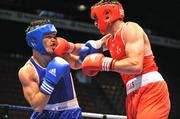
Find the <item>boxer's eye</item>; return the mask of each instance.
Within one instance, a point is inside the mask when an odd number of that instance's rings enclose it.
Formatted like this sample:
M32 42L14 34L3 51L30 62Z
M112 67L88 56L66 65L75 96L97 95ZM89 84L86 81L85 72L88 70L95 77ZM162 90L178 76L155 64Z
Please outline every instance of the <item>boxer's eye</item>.
M109 13L109 11L105 11L105 15L106 15L105 19L108 20L109 18L110 11Z
M105 14L108 15L109 13L109 11L106 11Z
M97 20L97 16L95 14L93 17L94 20Z

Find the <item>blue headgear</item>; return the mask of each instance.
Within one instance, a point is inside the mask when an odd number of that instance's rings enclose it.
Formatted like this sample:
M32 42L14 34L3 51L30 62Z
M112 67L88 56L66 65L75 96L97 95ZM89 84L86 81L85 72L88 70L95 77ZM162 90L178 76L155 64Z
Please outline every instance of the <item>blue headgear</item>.
M26 41L29 46L33 49L37 51L43 55L47 55L48 53L45 49L44 45L43 44L43 40L44 36L48 33L55 33L56 35L57 31L54 25L52 24L46 24L41 26L40 26L34 29L29 31L29 32L26 33Z

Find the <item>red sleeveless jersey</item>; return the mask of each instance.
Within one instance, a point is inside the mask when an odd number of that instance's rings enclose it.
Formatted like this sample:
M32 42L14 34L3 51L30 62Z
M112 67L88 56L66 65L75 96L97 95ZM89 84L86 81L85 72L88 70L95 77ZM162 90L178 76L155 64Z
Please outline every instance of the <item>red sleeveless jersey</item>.
M108 40L107 42L107 46L111 55L111 57L117 60L120 60L126 58L125 47L124 43L120 34L121 34L121 30L120 30L115 34L114 38ZM143 70L142 71L140 74L129 74L121 73L121 77L122 77L124 83L126 84L129 80L134 78L140 75L147 73L147 72L156 71L158 70L158 68L154 60L154 58L153 54L151 54L147 56L144 56Z

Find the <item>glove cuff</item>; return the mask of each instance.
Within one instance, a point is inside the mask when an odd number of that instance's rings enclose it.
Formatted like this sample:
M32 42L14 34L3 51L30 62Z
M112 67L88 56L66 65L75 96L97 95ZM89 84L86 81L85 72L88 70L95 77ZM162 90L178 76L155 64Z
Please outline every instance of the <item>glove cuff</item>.
M103 57L101 70L104 71L114 71L114 69L115 65L114 67L116 60L115 59L107 57L105 57L104 59Z
M45 94L47 95L51 95L54 89L54 86L56 85L54 85L46 79L45 79L41 85L40 87L40 91Z
M102 61L102 65L101 70L104 71L110 71L111 66L112 58L106 57L104 57Z
M115 71L115 62L118 60L113 59L111 63L111 68L110 69L111 71Z

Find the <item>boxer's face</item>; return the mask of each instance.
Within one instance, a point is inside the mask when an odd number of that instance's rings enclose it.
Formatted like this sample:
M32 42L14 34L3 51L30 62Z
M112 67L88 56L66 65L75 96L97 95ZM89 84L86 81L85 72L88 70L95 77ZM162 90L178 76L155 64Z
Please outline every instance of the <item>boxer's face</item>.
M55 43L56 39L55 36L57 36L53 33L49 34L46 34L43 40L43 43L45 48L48 53L53 54L53 51L55 47Z

